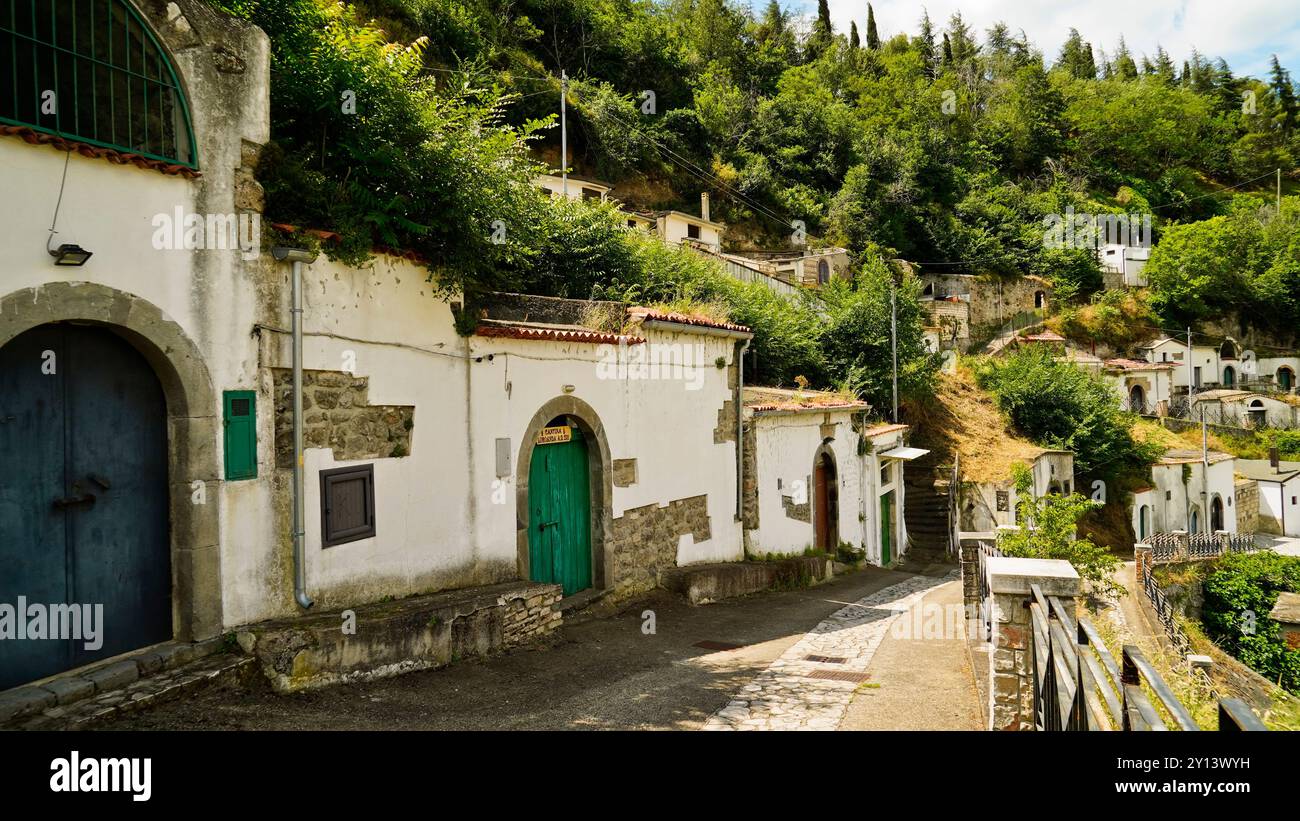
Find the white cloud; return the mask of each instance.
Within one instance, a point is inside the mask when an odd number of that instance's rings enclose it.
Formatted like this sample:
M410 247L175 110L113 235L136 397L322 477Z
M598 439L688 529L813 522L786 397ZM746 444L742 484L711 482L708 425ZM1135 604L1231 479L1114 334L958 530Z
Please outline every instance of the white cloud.
M1014 31L1021 29L1050 62L1055 58L1071 27L1077 28L1085 40L1112 53L1122 34L1135 57L1154 55L1157 44L1163 46L1179 66L1194 47L1211 58L1223 56L1237 75L1265 76L1270 54L1277 53L1283 65L1300 79L1300 18L1294 0L1152 0L1094 0L1084 3L1002 0L872 0L879 35L885 40L901 31L914 35L924 5L937 28L942 29L956 9L983 40L985 30L995 22L1004 22ZM868 0L828 0L836 31L847 32L850 19L855 20L864 38ZM793 7L815 12L815 0L793 0Z

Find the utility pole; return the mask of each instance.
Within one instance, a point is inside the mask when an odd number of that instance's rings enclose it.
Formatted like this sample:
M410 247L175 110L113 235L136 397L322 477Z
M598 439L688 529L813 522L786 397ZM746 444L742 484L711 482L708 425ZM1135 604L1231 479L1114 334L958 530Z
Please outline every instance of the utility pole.
M1208 472L1209 468L1208 447L1208 432L1204 405L1201 410L1202 444L1202 465L1203 469L1202 478L1202 503L1201 508L1204 519L1206 533L1211 532L1212 521L1210 517L1208 489Z
M561 76L561 95L560 102L561 124L561 172L563 197L568 198L569 194L567 186L567 115L566 102L568 83L566 70L562 69Z
M898 422L898 372L897 349L897 325L896 302L896 287L891 278L891 291L890 295L891 309L891 341L892 363L892 420L896 425Z
M1188 419L1191 419L1192 397L1194 381L1193 359L1192 338L1192 332L1190 326L1187 327L1187 346L1186 353L1187 367L1188 389L1187 402L1188 400Z
M1281 215L1281 170L1279 167L1276 171L1276 197L1277 211L1279 218Z

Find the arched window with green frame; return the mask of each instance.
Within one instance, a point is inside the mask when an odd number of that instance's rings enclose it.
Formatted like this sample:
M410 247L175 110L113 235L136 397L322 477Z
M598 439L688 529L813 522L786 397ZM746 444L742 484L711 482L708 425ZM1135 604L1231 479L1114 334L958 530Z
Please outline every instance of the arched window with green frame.
M174 67L149 26L128 0L0 0L0 123L23 126L82 142L197 169L197 154L186 99Z

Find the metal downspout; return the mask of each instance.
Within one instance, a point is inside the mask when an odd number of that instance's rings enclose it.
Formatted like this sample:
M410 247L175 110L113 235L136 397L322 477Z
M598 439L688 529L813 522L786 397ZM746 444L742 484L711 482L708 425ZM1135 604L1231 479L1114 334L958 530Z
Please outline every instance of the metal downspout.
M305 547L305 504L303 450L303 411L302 388L303 373L302 350L302 265L316 260L316 254L300 249L277 247L273 249L274 259L292 261L292 302L291 309L292 327L293 451L293 547L294 599L302 609L310 609L314 603L306 591L304 551Z

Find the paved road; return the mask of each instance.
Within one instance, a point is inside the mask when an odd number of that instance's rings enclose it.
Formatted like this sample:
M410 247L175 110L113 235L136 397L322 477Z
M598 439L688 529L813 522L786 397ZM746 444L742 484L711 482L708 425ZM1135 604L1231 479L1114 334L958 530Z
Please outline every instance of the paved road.
M912 574L868 568L809 590L765 594L694 608L665 592L614 615L566 625L545 648L515 650L488 659L465 661L447 668L280 697L261 687L254 691L216 691L101 725L106 729L690 729L699 728L788 649L834 613L886 587L914 578ZM641 612L655 610L657 633L643 635ZM739 649L719 651L694 647L700 640L742 645Z
M905 617L906 623L890 627L867 669L871 677L868 687L858 688L839 729L871 730L984 730L984 722L966 643L966 624L962 607L962 585L959 579L928 590Z

